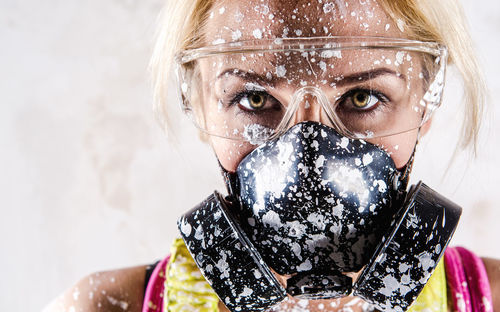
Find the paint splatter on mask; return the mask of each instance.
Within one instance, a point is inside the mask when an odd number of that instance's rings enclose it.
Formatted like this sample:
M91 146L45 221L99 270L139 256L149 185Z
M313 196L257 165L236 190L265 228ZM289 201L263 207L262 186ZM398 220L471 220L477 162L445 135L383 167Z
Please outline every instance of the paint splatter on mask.
M260 146L243 159L236 171L239 193L235 194L240 202L238 214L245 230L270 266L280 274L293 274L306 271L322 271L334 269L341 272L357 272L367 263L382 235L383 230L389 226L391 219L387 217L395 214L398 190L407 186L398 180L399 173L389 155L378 147L360 140L355 140L340 136L333 129L315 122L303 122L294 126L278 138Z
M263 311L285 299L286 293L302 298L310 299L343 297L352 293L383 309L403 311L415 300L436 266L457 224L461 209L424 185L418 184L405 194L406 183L399 180L399 173L389 155L376 146L361 140L344 138L331 128L316 122L303 122L294 126L278 138L264 143L245 157L239 165L236 174L229 174L231 197L226 201L217 193L184 215L178 222L181 233L198 266L221 299L231 311ZM271 269L281 274L293 275L288 279L286 290L271 273ZM361 277L354 282L344 273L359 271L364 267Z

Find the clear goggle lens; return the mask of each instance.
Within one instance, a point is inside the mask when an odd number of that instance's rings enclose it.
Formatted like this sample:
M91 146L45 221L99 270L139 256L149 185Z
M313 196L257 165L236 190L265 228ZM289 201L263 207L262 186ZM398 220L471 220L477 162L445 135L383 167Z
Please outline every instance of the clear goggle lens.
M184 51L177 55L178 73L183 109L191 115L197 127L211 135L258 144L278 135L295 123L305 120L315 120L334 128L344 135L353 138L367 139L398 134L420 127L440 104L443 89L447 53L445 48L437 44L398 39L372 38L340 38L279 39L272 41L244 42L220 45Z

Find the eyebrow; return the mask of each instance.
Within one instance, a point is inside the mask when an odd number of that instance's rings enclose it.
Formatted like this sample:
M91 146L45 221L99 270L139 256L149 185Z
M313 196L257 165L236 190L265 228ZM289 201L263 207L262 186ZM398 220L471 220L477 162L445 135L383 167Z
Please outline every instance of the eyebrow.
M378 69L355 73L345 76L339 76L334 78L329 82L333 82L337 86L343 86L363 82L377 78L384 75L391 75L396 77L406 82L406 77L402 74L388 68L383 67ZM234 68L230 68L220 73L217 77L217 80L229 75L238 77L250 82L258 82L274 86L273 80L276 80L274 76L271 80L259 74L252 72L248 72L240 69Z
M346 76L342 76L334 78L332 82L334 82L337 86L341 86L353 84L363 82L377 78L384 75L391 75L396 77L406 82L406 77L402 74L388 68L383 67L373 70L362 72L356 73Z
M268 79L268 78L259 74L253 72L249 72L239 69L235 68L231 68L226 70L225 70L219 74L216 78L216 79L220 79L224 77L229 75L232 76L236 76L245 80L249 82L258 82L269 85L274 86L273 80L276 80L273 76L272 79Z

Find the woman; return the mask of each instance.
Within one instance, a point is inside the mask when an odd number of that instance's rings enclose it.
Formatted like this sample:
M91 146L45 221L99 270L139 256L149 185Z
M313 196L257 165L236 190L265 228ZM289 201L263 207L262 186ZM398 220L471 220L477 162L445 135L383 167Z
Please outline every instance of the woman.
M440 104L447 54L464 78L466 110L462 142L466 145L475 145L481 114L482 84L458 4L453 1L323 1L297 1L253 0L249 1L186 1L169 3L152 62L159 113L166 125L167 105L173 102L166 94L165 82L177 53L179 80L184 110L191 115L217 156L231 195L240 196L242 187L231 177L244 169L241 164L255 165L249 159L275 142L287 151L278 153L283 164L275 173L292 167L290 159L300 158L297 145L306 150L323 141L307 141L308 136L326 132L339 140L337 145L347 150L352 145L373 147L390 167L388 175L397 176L397 191L405 190L419 136L426 135L434 111ZM144 266L92 275L82 280L53 305L53 310L113 310L155 311L167 305L169 309L185 310L191 307L210 310L225 309L201 276L181 240L174 244L165 290L161 286L165 260L153 269ZM338 231L343 251L338 254L341 259L326 263L340 267L342 272L358 272L368 263L370 256L358 256L354 250L369 250L373 253L375 239L387 224L383 198L371 205L357 205L358 212L369 211L384 218L356 220L356 226L350 227L345 217ZM486 296L479 303L452 288L452 279L448 274L449 305L444 298L434 306L419 298L413 308L446 310L499 309L500 261L484 259L472 263L486 270L493 295L492 303ZM275 303L274 310L340 311L344 309L370 310L374 307L353 295L335 299L305 300L290 298ZM252 233L259 221L251 213L243 228L272 269L287 276L280 276L282 285L288 277L320 264L304 261L288 267L272 256L275 245L264 239L259 231ZM262 218L262 229L285 228L290 232L295 221L286 223L281 219ZM279 177L268 177L261 188L273 189L273 199L285 189ZM373 152L367 152L352 161L366 168L373 162ZM426 293L436 294L446 288L432 279ZM315 187L313 183L302 192L294 191L290 196L296 201L306 204L311 202L297 199ZM324 159L316 155L314 169L323 170ZM331 174L345 184L352 171L341 177L338 170ZM295 145L284 145L289 136L302 139ZM314 241L311 255L320 254L319 241ZM263 205L267 209L267 202L252 202L253 210ZM385 193L387 184L378 184L379 193ZM338 208L342 195L333 198ZM183 270L189 272L187 280L181 278ZM344 244L359 233L360 239ZM363 232L377 226L381 228L373 232ZM305 255L305 249L300 249L300 261ZM189 286L201 283L201 290ZM143 300L147 283L147 299ZM291 238L298 237L295 229ZM304 169L296 175L304 175Z

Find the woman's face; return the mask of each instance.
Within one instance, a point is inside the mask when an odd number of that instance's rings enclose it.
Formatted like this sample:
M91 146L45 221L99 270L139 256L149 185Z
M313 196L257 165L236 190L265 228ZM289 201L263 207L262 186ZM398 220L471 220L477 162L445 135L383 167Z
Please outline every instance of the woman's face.
M239 56L222 56L224 61L199 61L200 80L211 83L204 83L200 90L204 116L212 123L230 128L240 122L239 117L265 102L269 105L275 102L286 108L295 91L305 86L315 87L331 99L352 105L378 104L381 111L384 97L392 102L415 103L409 107L416 108L423 95L422 60L417 57L412 58L410 53L402 55L388 51L342 51L342 55L335 55L325 62L317 58L292 53L280 58L263 54L254 55L251 59ZM373 36L397 38L407 38L403 21L394 23L375 0L305 0L293 1L261 0L221 0L215 2L207 20L204 39L207 44L248 40L303 37L334 36ZM233 173L242 159L257 146L253 141L235 140L209 135L209 140L222 166ZM416 142L418 130L414 129L396 135L377 137L366 140L385 149L391 156L398 168L402 168L410 158ZM365 113L339 117L365 130L366 126L386 128L390 125L395 128L412 123L416 113L421 116L422 112L412 108L413 113L401 112L386 113L384 119ZM302 121L315 121L327 124L331 123L314 94L306 94L291 119L290 126ZM229 91L244 84L248 90L249 84L258 89L265 83L267 88L265 97L260 93L255 97L238 98L239 113L221 114L223 99ZM266 113L267 123L275 125L283 114L276 108L270 107ZM249 73L264 77L264 82L248 82ZM378 97L364 92L368 88L384 94ZM372 70L366 79L361 73L367 69ZM236 125L232 132L239 132Z

